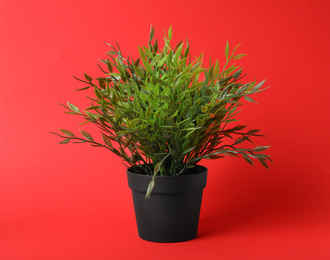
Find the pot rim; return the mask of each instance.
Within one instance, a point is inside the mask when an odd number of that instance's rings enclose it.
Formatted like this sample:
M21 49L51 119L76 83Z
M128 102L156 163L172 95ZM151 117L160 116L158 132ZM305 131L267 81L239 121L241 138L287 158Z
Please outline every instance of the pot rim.
M201 190L206 187L207 173L208 169L205 167L200 165L196 165L197 167L188 170L193 173L183 175L171 176L156 176L155 181L155 186L151 194L174 194L192 192L192 191ZM128 185L132 190L145 193L150 182L152 177L151 175L144 175L132 172L131 167L127 169Z

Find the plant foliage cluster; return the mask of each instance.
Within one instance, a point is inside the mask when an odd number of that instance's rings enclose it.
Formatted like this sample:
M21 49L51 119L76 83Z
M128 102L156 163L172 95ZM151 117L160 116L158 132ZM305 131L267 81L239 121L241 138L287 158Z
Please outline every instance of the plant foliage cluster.
M257 84L256 82L242 83L242 68L233 65L229 66L232 61L242 58L245 54L235 54L237 47L230 51L228 41L225 50L226 63L221 69L218 61L209 64L208 68L203 65L203 54L192 60L189 43L181 41L173 48L171 44L172 32L171 26L168 32L164 31L164 47L160 48L157 40L153 40L154 36L154 27L150 32L149 41L147 46L138 47L140 56L136 61L130 56L125 58L118 44L114 46L110 45L111 49L108 53L109 58L100 60L106 66L99 66L104 75L95 79L85 73L84 79L76 79L85 83L86 87L77 90L90 90L92 95L88 96L92 105L83 111L76 106L68 102L63 106L67 109L66 113L78 115L84 118L84 123L91 123L97 126L100 130L103 142L98 142L88 132L81 130L82 138L68 130L60 129L61 134L54 133L65 139L60 144L65 144L71 141L75 143L88 143L96 147L104 147L119 156L138 173L152 175L168 176L185 174L186 170L192 167L203 159L217 159L226 156L243 157L249 164L253 165L253 160L257 160L264 166L268 168L267 161L271 161L269 156L260 152L265 150L270 146L257 146L253 148L240 148L240 144L247 141L252 143L251 137L260 136L259 129L246 130L246 125L227 126L230 122L238 121L235 117L239 111L243 99L250 102L254 102L251 95L262 91L263 81ZM149 196L155 184L153 178L148 188L147 196Z

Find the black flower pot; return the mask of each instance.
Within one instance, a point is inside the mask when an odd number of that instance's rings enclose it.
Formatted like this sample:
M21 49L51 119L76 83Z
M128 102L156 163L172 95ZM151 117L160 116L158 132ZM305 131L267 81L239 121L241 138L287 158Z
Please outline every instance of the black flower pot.
M133 173L130 167L127 171L128 184L132 191L135 212L139 236L144 240L156 242L178 242L190 240L196 237L199 219L203 190L206 185L207 173L207 168L197 165L196 167L188 170L187 175L168 177L157 176L155 180L155 186L151 194L150 199L145 199L145 195L147 190L148 185L151 180L151 176Z

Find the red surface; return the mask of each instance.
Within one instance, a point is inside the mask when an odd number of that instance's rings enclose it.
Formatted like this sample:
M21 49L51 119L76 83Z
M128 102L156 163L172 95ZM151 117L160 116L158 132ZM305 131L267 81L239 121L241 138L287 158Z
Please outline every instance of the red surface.
M330 259L330 220L329 113L329 17L330 5L328 1L124 1L5 1L0 1L0 223L0 260L52 259ZM127 186L125 171L118 158L107 151L84 145L58 145L58 138L47 133L58 128L78 129L80 120L63 113L63 109L55 103L68 101L79 106L84 104L83 94L72 91L82 86L71 75L81 76L85 72L98 76L97 59L105 57L104 53L109 50L104 43L118 41L125 53L138 54L136 46L147 43L150 24L156 25L156 37L162 36L163 29L173 25L174 41L189 37L192 52L197 55L203 50L207 57L223 59L226 40L233 46L241 42L240 52L249 54L239 62L248 74L247 79L267 80L270 89L255 96L258 105L247 104L240 115L241 123L246 123L252 128L261 128L268 137L255 140L257 144L272 145L269 151L275 163L270 172L257 165L253 168L243 161L235 158L203 162L209 169L209 178L203 201L198 238L189 242L173 244L159 244L142 241L137 236L130 191ZM89 126L80 126L87 131Z

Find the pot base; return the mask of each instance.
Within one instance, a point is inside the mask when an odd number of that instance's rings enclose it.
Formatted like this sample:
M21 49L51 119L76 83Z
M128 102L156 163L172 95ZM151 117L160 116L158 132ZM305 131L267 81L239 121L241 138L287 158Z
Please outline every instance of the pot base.
M145 199L145 193L132 191L137 225L139 237L147 241L168 243L171 242L179 242L191 240L196 237L198 225L203 190L196 191L182 194L166 195L152 194L150 199Z

